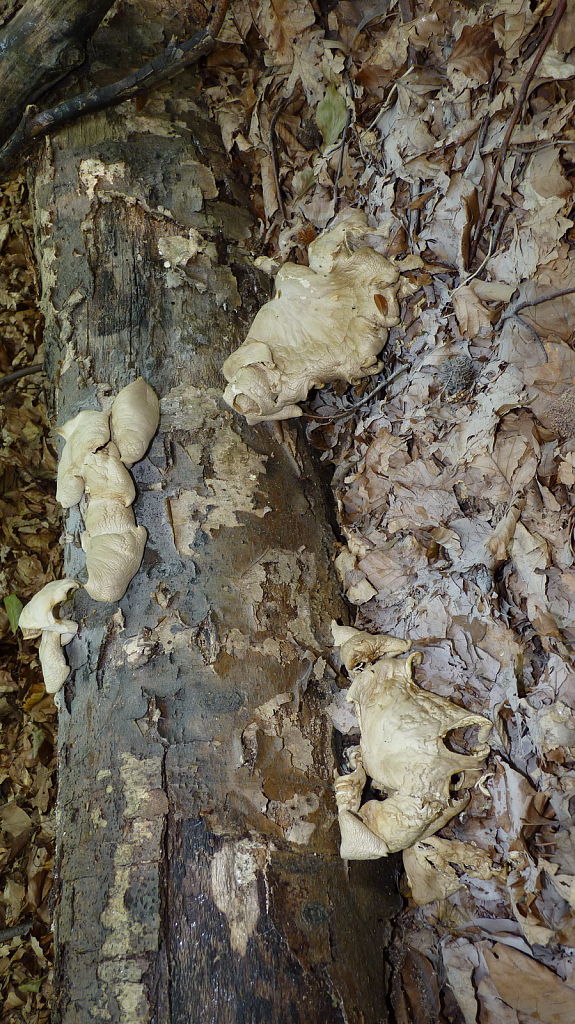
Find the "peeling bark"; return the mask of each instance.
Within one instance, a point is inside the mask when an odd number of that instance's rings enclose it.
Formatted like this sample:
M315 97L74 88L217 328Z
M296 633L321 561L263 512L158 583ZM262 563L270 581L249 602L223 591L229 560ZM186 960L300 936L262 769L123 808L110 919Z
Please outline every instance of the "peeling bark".
M267 290L247 257L250 225L240 184L232 178L216 132L196 104L193 76L184 75L176 92L153 95L138 111L129 103L60 132L43 146L30 179L46 316L46 361L54 382L55 415L60 423L142 374L161 396L162 425L147 457L132 469L137 484L136 519L150 531L144 563L119 606L97 605L81 590L75 604L80 633L67 649L73 673L60 695L55 1020L65 1024L112 1021L124 1024L214 1022L386 1022L384 952L388 918L397 906L391 862L345 866L339 857L331 725L325 709L338 685L326 658L331 616L345 617L332 566L333 537L327 522L326 497L299 434L286 428L247 427L221 403L221 362L239 341ZM68 517L65 575L83 577L79 511ZM112 33L129 29L128 11L95 38L107 53ZM155 42L162 28L150 21L146 43Z

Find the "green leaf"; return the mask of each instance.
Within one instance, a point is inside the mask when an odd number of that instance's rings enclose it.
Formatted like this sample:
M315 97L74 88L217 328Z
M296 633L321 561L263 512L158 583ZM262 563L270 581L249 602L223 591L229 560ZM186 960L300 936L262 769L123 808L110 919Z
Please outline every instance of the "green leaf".
M16 594L13 593L3 598L3 603L13 632L16 633L19 619L23 606Z
M348 110L345 100L334 84L329 84L323 98L318 105L316 110L315 119L326 146L333 145L340 136L347 122Z
M40 977L32 979L17 986L17 991L24 993L35 993L39 991L44 979Z

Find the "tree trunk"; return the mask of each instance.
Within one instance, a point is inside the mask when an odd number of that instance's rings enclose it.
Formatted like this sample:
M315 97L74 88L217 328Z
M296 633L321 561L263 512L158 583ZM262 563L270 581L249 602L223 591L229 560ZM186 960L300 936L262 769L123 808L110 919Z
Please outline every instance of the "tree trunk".
M73 671L60 697L57 842L55 1020L67 1024L112 1021L121 1024L375 1022L386 1021L384 951L388 917L397 908L392 861L345 866L341 859L331 780L335 766L328 706L338 688L334 671L325 663L331 617L345 616L332 568L334 539L326 519L326 496L297 432L245 427L221 402L220 364L240 340L266 289L245 254L250 228L244 195L227 165L216 130L198 111L193 73L186 73L169 89L63 129L44 145L30 176L46 319L46 360L55 385L55 414L61 423L142 374L162 398L162 422L147 458L133 468L138 488L136 519L150 531L143 564L119 607L95 603L81 590L75 603L80 636L66 649ZM95 37L97 59L124 52L132 65L145 61L162 36L147 3L141 25L131 25L133 5ZM77 508L68 516L65 574L82 577L81 522ZM129 40L145 36L149 51L128 54Z

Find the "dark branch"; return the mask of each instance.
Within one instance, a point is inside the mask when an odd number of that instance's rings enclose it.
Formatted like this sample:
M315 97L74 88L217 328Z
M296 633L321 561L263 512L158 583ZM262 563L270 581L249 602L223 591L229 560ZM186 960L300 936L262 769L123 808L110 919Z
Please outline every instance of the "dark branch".
M90 113L118 104L175 77L212 50L224 19L229 0L218 0L208 26L183 43L172 44L146 64L123 78L100 88L95 88L63 101L51 109L39 112L35 107L27 107L17 129L0 150L0 172L5 172L12 167L16 159L39 137L45 135L64 124Z
M566 0L558 0L555 11L547 27L546 31L524 80L514 108L508 123L506 131L493 169L489 185L481 210L470 249L469 262L471 263L475 257L482 234L487 214L492 202L495 191L498 176L507 152L512 133L519 118L532 80L538 66L565 11L566 5Z
M26 106L35 100L42 91L64 77L84 60L84 44L92 35L114 0L29 0L0 32L0 139L5 139L14 128Z
M0 388L1 388L25 376L43 372L44 368L43 364L34 364L29 366L18 369L0 378Z

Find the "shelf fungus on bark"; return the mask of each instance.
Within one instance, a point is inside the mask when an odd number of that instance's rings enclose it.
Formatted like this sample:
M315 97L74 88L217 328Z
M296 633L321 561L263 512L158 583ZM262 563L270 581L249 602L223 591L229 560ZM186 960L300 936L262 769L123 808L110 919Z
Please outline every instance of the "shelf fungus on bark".
M143 458L159 426L160 410L158 396L141 376L121 390L114 400L111 412L111 420L112 436L119 450L122 462L129 467Z
M60 458L57 473L57 482L56 499L66 509L80 502L84 489L83 468L86 457L95 452L108 442L110 438L109 413L95 410L83 410L55 431L65 438L66 442Z
M346 698L355 704L361 733L360 744L347 751L351 772L336 778L335 787L341 836L340 855L346 859L375 859L405 849L435 833L464 809L470 798L469 791L490 750L486 740L493 725L487 718L467 711L443 697L420 688L413 680L413 665L422 659L418 651L401 658L411 644L385 635L376 636L334 623L331 630L352 681ZM472 754L460 754L450 749L445 742L451 732L477 726L477 736ZM385 799L370 799L361 804L367 777L371 779L372 788L386 794Z
M85 553L88 578L85 588L94 600L108 602L118 601L123 597L130 582L138 570L142 560L147 536L146 528L136 525L133 509L120 503L90 498L85 514L85 530L81 537L82 546Z
M19 626L25 639L30 639L41 636L39 656L45 684L47 692L54 694L59 691L69 674L69 669L62 648L72 640L77 631L77 623L72 620L57 618L53 610L68 598L69 594L81 585L75 580L66 578L46 584L23 608L19 620Z
M382 366L377 357L387 338L388 328L400 322L399 299L414 290L396 264L364 243L352 250L349 241L356 243L370 232L364 213L352 210L352 215L309 245L309 267L286 262L276 276L274 297L260 309L243 344L224 361L222 372L228 383L224 393L224 400L252 425L264 420L279 420L300 416L303 412L297 403L305 399L311 389L339 379L353 384L366 376L377 372ZM414 264L409 262L405 269L413 269Z
M148 532L136 523L131 505L135 497L134 481L126 467L143 458L158 427L159 421L159 401L152 388L141 377L120 391L113 402L111 412L84 411L66 423L59 431L66 439L58 474L58 500L66 507L79 502L85 492L86 502L82 510L85 526L81 539L86 556L88 580L84 587L93 599L107 602L120 601L141 563Z

